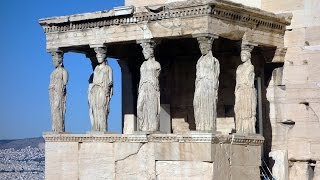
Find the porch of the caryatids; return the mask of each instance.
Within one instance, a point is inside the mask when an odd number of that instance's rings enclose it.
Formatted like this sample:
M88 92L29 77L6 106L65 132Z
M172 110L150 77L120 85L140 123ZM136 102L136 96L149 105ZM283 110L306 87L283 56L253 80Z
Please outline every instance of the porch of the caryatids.
M154 50L156 45L155 41L151 40L143 40L138 42L143 49L143 53L145 60L142 64L140 68L140 79L138 91L137 110L137 125L138 131L149 132L154 132L160 130L160 95L159 80L159 76L161 71L161 67L160 63L156 61L154 54Z
M216 130L217 104L219 84L220 65L218 59L213 56L212 51L212 46L214 39L218 39L218 36L208 35L198 36L197 38L200 50L202 55L198 61L196 67L196 73L195 88L193 104L194 108L194 112L196 128L197 131L209 132L213 132Z
M107 57L107 48L104 46L96 46L93 47L96 54L96 58L92 58L92 66L94 70L89 80L88 96L89 110L90 117L91 123L91 132L107 132L107 121L110 107L110 101L113 94L113 75L111 67L108 64L106 59ZM93 81L90 83L90 79Z
M53 63L55 68L53 72L51 73L50 78L49 90L50 102L51 113L52 127L52 132L56 133L60 133L65 132L65 124L66 102L66 87L68 80L68 74L63 65L63 58L64 52L60 50L54 50L50 52L52 56Z

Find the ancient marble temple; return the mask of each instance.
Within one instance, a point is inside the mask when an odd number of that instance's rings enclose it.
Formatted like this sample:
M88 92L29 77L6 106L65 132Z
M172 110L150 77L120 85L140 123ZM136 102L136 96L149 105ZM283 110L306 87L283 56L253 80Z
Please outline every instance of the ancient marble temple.
M52 132L45 134L46 148L46 159L45 174L47 179L168 179L258 180L262 176L272 176L263 173L264 160L270 151L263 143L270 144L272 139L266 136L267 126L266 110L270 106L266 102L266 91L265 80L271 77L272 72L282 64L285 56L284 37L286 27L290 25L291 16L287 14L276 14L229 1L219 0L157 1L153 2L127 0L125 6L96 12L40 19L39 23L43 27L46 37L46 48L52 55L54 66L49 86L51 110ZM70 52L83 53L92 63L92 74L88 79L88 112L92 128L82 134L66 133L64 129L67 95L66 85L73 75L67 73L68 67L63 66L63 54ZM108 117L113 91L113 70L108 64L108 58L118 59L122 75L122 120L122 135L108 132ZM277 156L276 167L284 160L276 152L270 156Z

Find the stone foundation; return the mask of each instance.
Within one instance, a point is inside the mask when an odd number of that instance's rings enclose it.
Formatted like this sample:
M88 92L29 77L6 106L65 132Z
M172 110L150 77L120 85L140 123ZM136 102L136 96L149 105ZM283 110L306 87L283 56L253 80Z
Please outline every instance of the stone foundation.
M150 135L140 134L129 135L107 134L96 135L84 134L56 134L44 135L46 142L46 156L45 173L46 179L116 179L182 179L217 179L221 180L248 179L259 179L259 171L261 152L261 146L264 140L262 136L218 135L207 133L193 133L180 135L172 134L154 134Z

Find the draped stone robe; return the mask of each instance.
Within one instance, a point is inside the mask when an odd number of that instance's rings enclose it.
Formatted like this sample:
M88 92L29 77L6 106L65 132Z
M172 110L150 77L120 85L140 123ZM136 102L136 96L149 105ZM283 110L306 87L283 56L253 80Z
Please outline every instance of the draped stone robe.
M64 132L65 130L65 126L64 119L65 121L66 103L66 87L68 80L68 74L66 70L61 66L59 66L51 73L50 78L49 92L50 98L51 115L52 123L52 131L55 132Z
M215 122L217 114L216 110L217 104L217 100L218 96L217 96L219 85L219 79L220 69L219 60L212 56L212 51L209 51L209 53L205 55L201 56L197 63L196 67L197 67L195 86L194 101L193 100L196 130L201 131L210 131L215 130Z
M152 58L142 63L140 70L141 78L140 78L138 99L137 103L137 107L138 129L141 131L146 131L150 132L155 131L160 131L160 99L159 80L159 76L161 71L161 67L159 62L154 60L156 59Z
M109 103L113 92L112 91L113 78L112 75L112 70L109 65L104 64L100 64L95 68L93 76L92 84L89 84L89 110L92 128L92 131L101 131L103 132L107 130L107 121L109 110Z
M257 95L256 90L254 86L254 77L255 79L254 66L250 63L252 62L248 61L238 66L236 73L236 77L235 100L235 105L236 131L242 133L255 133L256 113L257 99Z

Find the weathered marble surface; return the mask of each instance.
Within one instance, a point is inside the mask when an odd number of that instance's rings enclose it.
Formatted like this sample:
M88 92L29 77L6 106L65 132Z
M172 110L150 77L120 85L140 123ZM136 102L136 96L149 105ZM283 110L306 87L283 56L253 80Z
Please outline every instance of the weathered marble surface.
M193 105L194 107L194 113L196 128L196 130L201 131L212 131L216 130L216 122L217 110L216 112L217 104L219 83L220 65L218 60L212 54L212 45L214 38L212 37L200 37L197 38L202 55L198 61L196 68L197 68L196 72L195 89Z
M95 50L97 59L99 64L95 67L93 75L93 79L91 84L89 84L89 96L88 94L89 100L89 110L91 122L91 131L100 131L104 132L107 131L107 120L109 112L109 105L111 97L113 93L113 79L112 70L105 60L106 56L106 49L99 47L94 49Z
M213 176L224 177L229 180L237 178L240 179L257 179L255 175L259 175L260 155L261 147L264 139L260 136L240 136L218 135L207 133L175 134L134 134L130 135L114 134L50 134L44 135L46 143L46 179L126 179L141 180L177 178L180 179L212 179Z
M64 69L63 64L63 52L61 51L53 51L51 53L55 70L51 73L50 78L49 92L50 100L51 113L52 127L52 131L57 133L64 132L65 130L65 123L66 101L66 87L68 80L68 74L66 70Z
M304 161L298 161L296 162L292 162L292 165L289 170L289 179L292 180L309 180L309 174L310 176L309 167L310 169L308 162Z
M235 129L235 125L234 118L232 117L228 117L224 118L217 118L216 121L217 131L222 133L223 134L228 134L232 133Z
M235 99L235 106L234 106L236 126L236 133L255 133L256 114L257 100L257 94L256 90L254 86L254 82L255 76L254 67L251 62L251 52L254 46L247 44L243 41L241 52L241 60L243 63L239 65L236 71L236 76Z
M269 153L269 157L273 157L272 158L275 162L272 168L272 173L275 178L280 180L288 180L288 154L286 150L277 150Z
M140 68L140 80L138 92L137 109L137 115L138 131L146 131L151 132L160 130L160 99L159 80L159 76L161 71L161 67L160 63L155 60L154 54L155 42L151 41L146 41L141 43L143 50L143 54L146 60L143 63Z
M156 179L159 180L178 180L176 179L182 180L186 179L191 180L202 180L200 179L206 180L213 179L213 162L190 161L189 161L157 161L156 164Z

